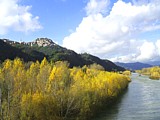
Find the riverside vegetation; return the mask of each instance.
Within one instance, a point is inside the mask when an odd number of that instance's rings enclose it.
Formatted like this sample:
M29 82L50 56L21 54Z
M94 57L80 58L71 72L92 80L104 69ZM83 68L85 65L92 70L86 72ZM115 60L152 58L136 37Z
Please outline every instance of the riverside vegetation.
M2 64L0 68L0 116L1 120L74 120L85 120L89 119L99 110L104 106L111 103L128 85L130 78L126 75L120 74L113 72L108 72L104 71L100 65L94 64L89 66L68 68L68 62L59 61L55 63L49 62L44 58L41 63L37 61L38 62L33 62L25 63L18 58L12 61L10 60L5 60Z
M157 80L159 80L160 78L160 67L158 66L154 66L156 67L144 68L141 70L137 70L136 72L140 74L147 75L148 75L150 79Z

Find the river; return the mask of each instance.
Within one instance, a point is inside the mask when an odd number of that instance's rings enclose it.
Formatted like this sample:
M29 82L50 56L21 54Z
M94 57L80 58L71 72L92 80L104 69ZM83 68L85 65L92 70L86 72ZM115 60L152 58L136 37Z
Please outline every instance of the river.
M151 80L146 76L139 76L138 74L134 73L133 73L131 77L132 81L129 85L127 90L122 96L112 107L107 110L105 110L101 113L98 116L95 120L160 120L160 80Z

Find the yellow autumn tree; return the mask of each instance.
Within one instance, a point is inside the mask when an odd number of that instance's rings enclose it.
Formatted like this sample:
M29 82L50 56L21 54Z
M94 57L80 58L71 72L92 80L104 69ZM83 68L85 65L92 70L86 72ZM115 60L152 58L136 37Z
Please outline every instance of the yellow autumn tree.
M128 75L119 74L117 73L107 72L98 65L85 66L81 68L80 67L68 68L69 64L66 62L59 61L55 63L49 63L45 57L41 63L37 62L33 62L26 65L21 59L18 58L12 61L8 60L5 61L0 69L0 93L2 97L0 97L0 118L7 120L16 120L20 119L25 120L60 120L77 119L81 120L82 119L86 120L91 118L97 111L106 105L112 102L128 85L130 79ZM153 75L158 75L157 70L151 70L155 72Z

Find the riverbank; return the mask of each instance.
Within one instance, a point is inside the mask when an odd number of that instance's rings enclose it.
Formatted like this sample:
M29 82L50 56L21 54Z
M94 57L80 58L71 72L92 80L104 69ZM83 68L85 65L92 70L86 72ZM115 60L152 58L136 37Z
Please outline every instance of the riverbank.
M102 108L97 111L99 112L95 112L97 113L92 117L92 120L99 120L102 116L106 116L106 113L112 113L113 111L113 107L117 106L121 101L126 93L128 92L128 87L127 87L122 91L121 92L117 97L116 97L112 99L111 99L109 103L103 103L105 104L101 107Z
M138 70L136 71L137 73L149 76L150 79L155 80L160 80L160 67L158 66L154 66L156 67L146 68L141 69L143 70Z
M136 73L132 73L131 80L132 78L132 82L129 85L127 90L115 104L108 110L108 108L100 113L94 120L159 120L160 118L159 109L160 111L160 102L159 104L160 98L160 94L158 94L160 90L160 81L154 81L149 79L148 76L140 76Z

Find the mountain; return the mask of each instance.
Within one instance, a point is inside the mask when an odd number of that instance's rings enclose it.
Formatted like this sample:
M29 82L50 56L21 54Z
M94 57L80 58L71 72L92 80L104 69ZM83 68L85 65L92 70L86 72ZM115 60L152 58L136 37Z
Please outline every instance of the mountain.
M86 53L82 54L77 54L77 53L73 51L60 46L52 41L51 39L45 38L37 38L35 41L31 42L17 42L6 39L1 39L0 42L0 60L3 61L8 58L9 59L15 59L13 58L19 57L23 59L25 61L36 61L36 60L40 61L45 57L50 61L67 61L70 63L70 67L79 66L81 67L85 65L89 65L95 63L100 65L104 67L105 70L110 71L124 71L125 69L116 65L112 62L108 60L103 60L97 57Z
M152 65L144 63L137 62L133 63L125 63L115 62L116 65L123 67L130 70L139 70L143 68L153 67L152 66Z
M151 61L146 63L154 66L160 66L160 61Z
M35 41L27 43L23 43L25 42L18 44L13 44L11 45L19 49L25 53L27 53L34 57L34 56L31 51L36 51L36 52L44 54L45 57L50 61L55 61L53 62L60 61L68 61L70 63L70 67L77 66L78 66L82 67L85 63L83 58L81 58L81 56L75 52L71 50L69 50L58 45L54 43L54 42L47 38L37 38ZM37 59L40 61L41 61L41 59Z
M118 66L112 62L108 60L103 60L95 56L85 53L80 55L82 56L81 57L85 60L85 64L88 65L95 63L100 65L104 67L105 70L110 71L122 71L126 70L122 67Z
M15 47L7 43L2 40L0 40L0 61L3 61L7 59L11 59L12 60L17 57L22 58L23 58L23 60L27 62L28 61L36 61L36 60L41 58L37 57L36 56L38 55L42 57L41 59L45 58L44 57L44 54L42 54L36 51L32 50L31 51L30 53L34 53L35 55L34 57L29 54L22 51L22 50Z

